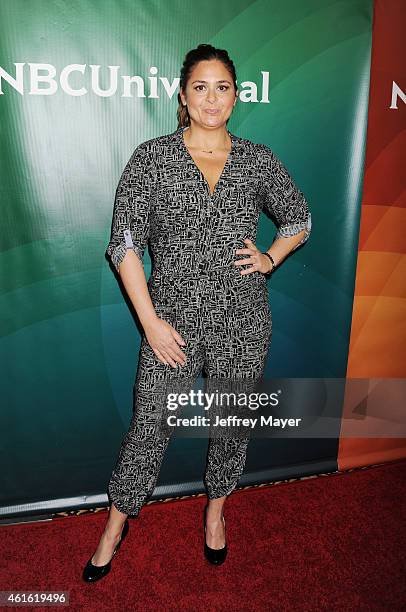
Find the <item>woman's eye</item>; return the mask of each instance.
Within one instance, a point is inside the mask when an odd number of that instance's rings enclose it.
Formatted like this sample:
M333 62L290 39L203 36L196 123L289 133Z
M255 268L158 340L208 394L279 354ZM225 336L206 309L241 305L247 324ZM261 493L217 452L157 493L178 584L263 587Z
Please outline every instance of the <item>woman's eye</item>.
M221 91L227 91L229 88L229 86L224 85L220 85L219 87ZM195 90L202 91L202 89L206 86L202 85L199 85L195 87Z

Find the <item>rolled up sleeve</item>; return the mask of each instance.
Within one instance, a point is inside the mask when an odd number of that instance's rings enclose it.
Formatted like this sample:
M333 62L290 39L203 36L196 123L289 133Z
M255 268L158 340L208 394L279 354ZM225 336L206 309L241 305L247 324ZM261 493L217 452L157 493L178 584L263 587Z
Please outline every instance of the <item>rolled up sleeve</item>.
M287 169L274 153L268 147L264 146L263 157L264 162L262 177L263 181L262 185L263 203L265 210L276 220L277 230L273 241L279 238L287 237L291 237L305 230L305 233L302 239L293 249L294 250L307 241L311 232L312 222L308 203L303 193L297 186L290 175Z
M149 235L150 205L151 195L153 191L154 171L153 162L144 142L136 148L123 171L116 190L111 227L110 240L105 251L118 273L119 267L129 249L133 250L142 262Z

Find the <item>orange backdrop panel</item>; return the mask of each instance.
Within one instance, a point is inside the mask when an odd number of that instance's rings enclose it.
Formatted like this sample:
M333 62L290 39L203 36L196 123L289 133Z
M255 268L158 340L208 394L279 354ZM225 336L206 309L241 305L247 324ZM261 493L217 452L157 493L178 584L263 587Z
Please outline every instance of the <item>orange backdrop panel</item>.
M375 0L369 110L363 198L360 224L360 235L347 378L404 378L406 374L406 201L405 178L406 106L401 97L395 97L395 108L391 108L394 89L398 86L402 92L406 92L406 77L404 63L406 52L406 2L402 0ZM365 398L363 416L357 415L357 432L360 427L360 417L363 424L365 437L351 437L351 426L354 416L349 389L347 389L338 457L338 469L383 462L406 457L406 438L367 438L369 421L378 417L375 410L374 415L368 415L368 397ZM381 418L385 420L387 408L383 401Z

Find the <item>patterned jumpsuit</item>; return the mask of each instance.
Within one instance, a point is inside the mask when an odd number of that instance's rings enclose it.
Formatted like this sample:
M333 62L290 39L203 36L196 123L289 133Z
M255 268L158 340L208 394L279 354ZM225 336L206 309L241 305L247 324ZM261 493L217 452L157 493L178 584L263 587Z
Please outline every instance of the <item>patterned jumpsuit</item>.
M121 512L136 516L155 487L161 465L170 437L158 434L166 396L164 383L173 380L190 385L205 370L209 389L220 381L257 381L261 379L271 338L272 322L265 275L257 271L246 275L239 274L247 265L235 266L233 261L247 257L235 253L236 249L245 248L244 238L250 238L255 244L259 216L263 208L272 216L278 228L275 238L292 236L306 229L301 245L308 239L311 229L311 216L305 196L296 186L285 167L268 147L231 134L231 150L212 195L208 184L186 147L183 136L184 128L180 127L171 134L153 138L137 146L123 171L116 191L110 241L106 251L117 271L128 249L132 249L142 261L146 244L150 244L153 266L147 286L157 315L171 324L185 340L186 365L174 367L158 361L143 332L134 389L135 410L128 431L122 441L120 451L108 485L109 498ZM212 436L209 441L205 481L209 500L228 495L235 489L245 465L248 437Z

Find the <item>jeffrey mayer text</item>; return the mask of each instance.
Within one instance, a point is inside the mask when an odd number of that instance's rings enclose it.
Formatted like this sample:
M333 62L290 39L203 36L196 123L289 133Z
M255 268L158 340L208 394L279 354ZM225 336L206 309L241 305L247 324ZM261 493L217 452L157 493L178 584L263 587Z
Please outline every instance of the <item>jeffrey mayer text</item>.
M277 427L285 428L286 426L293 427L297 427L302 418L290 418L286 419L280 418L275 418L272 416L261 416L259 420L258 418L241 418L234 415L223 418L217 416L213 425L216 426L228 427L233 426L241 426L254 428L260 420L260 426Z

